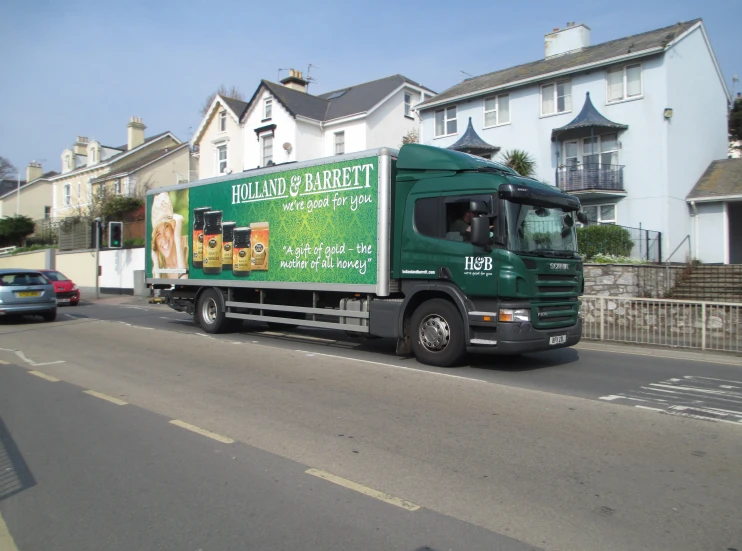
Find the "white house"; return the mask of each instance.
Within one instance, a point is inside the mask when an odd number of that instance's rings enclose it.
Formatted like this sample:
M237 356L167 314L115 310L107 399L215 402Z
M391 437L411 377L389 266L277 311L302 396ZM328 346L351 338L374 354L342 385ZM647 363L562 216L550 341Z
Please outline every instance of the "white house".
M694 237L692 218L695 214L685 198L712 161L727 158L727 107L731 98L701 19L591 46L589 27L572 23L545 36L545 59L471 78L422 103L417 108L421 117L421 143L460 149L489 157L500 150L519 149L529 152L536 161L536 177L579 196L587 216L597 222L661 231L661 260L684 261L687 255L709 262L724 262L724 255L708 253Z
M414 106L435 93L400 74L314 96L307 92L307 82L298 71L291 70L290 76L276 84L263 79L248 103L217 96L193 137L192 144L199 152L199 178L207 178L229 171L235 172L275 164L312 159L385 146L399 148L406 133L419 127L413 112Z

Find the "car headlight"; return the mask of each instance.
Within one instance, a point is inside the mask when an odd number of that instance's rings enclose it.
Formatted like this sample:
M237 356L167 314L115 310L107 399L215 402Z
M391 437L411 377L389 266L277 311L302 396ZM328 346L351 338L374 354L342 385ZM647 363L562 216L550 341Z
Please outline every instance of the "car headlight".
M499 309L499 322L526 322L530 321L530 310L526 309Z
M74 291L78 290L78 286L75 284L74 286L73 284L72 291Z

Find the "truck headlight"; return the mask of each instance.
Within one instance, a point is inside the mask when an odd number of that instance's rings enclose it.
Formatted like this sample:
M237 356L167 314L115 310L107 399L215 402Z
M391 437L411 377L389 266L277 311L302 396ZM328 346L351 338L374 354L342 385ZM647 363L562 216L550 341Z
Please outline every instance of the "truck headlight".
M499 322L526 322L530 321L530 310L526 309L499 309Z

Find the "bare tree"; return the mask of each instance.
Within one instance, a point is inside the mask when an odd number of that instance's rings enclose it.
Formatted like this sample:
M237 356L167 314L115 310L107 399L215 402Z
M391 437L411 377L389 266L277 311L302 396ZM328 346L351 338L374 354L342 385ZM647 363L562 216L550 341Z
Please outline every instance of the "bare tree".
M414 143L419 143L419 133L417 129L413 128L404 135L402 139L402 145Z
M229 89L223 84L221 84L214 93L210 94L204 103L201 109L201 115L205 116L209 109L216 95L220 95L224 97L240 100L244 101L244 95L236 86L232 85Z
M7 159L4 157L0 156L0 180L7 179L11 176L16 175L17 173L15 166Z

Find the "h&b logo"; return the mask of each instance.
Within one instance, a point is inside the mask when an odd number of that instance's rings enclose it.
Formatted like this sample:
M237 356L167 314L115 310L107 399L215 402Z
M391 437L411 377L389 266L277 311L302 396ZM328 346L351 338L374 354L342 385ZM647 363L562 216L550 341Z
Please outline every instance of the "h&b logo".
M465 259L465 270L469 271L474 270L478 271L482 270L487 271L492 271L492 257L482 257L466 256Z

